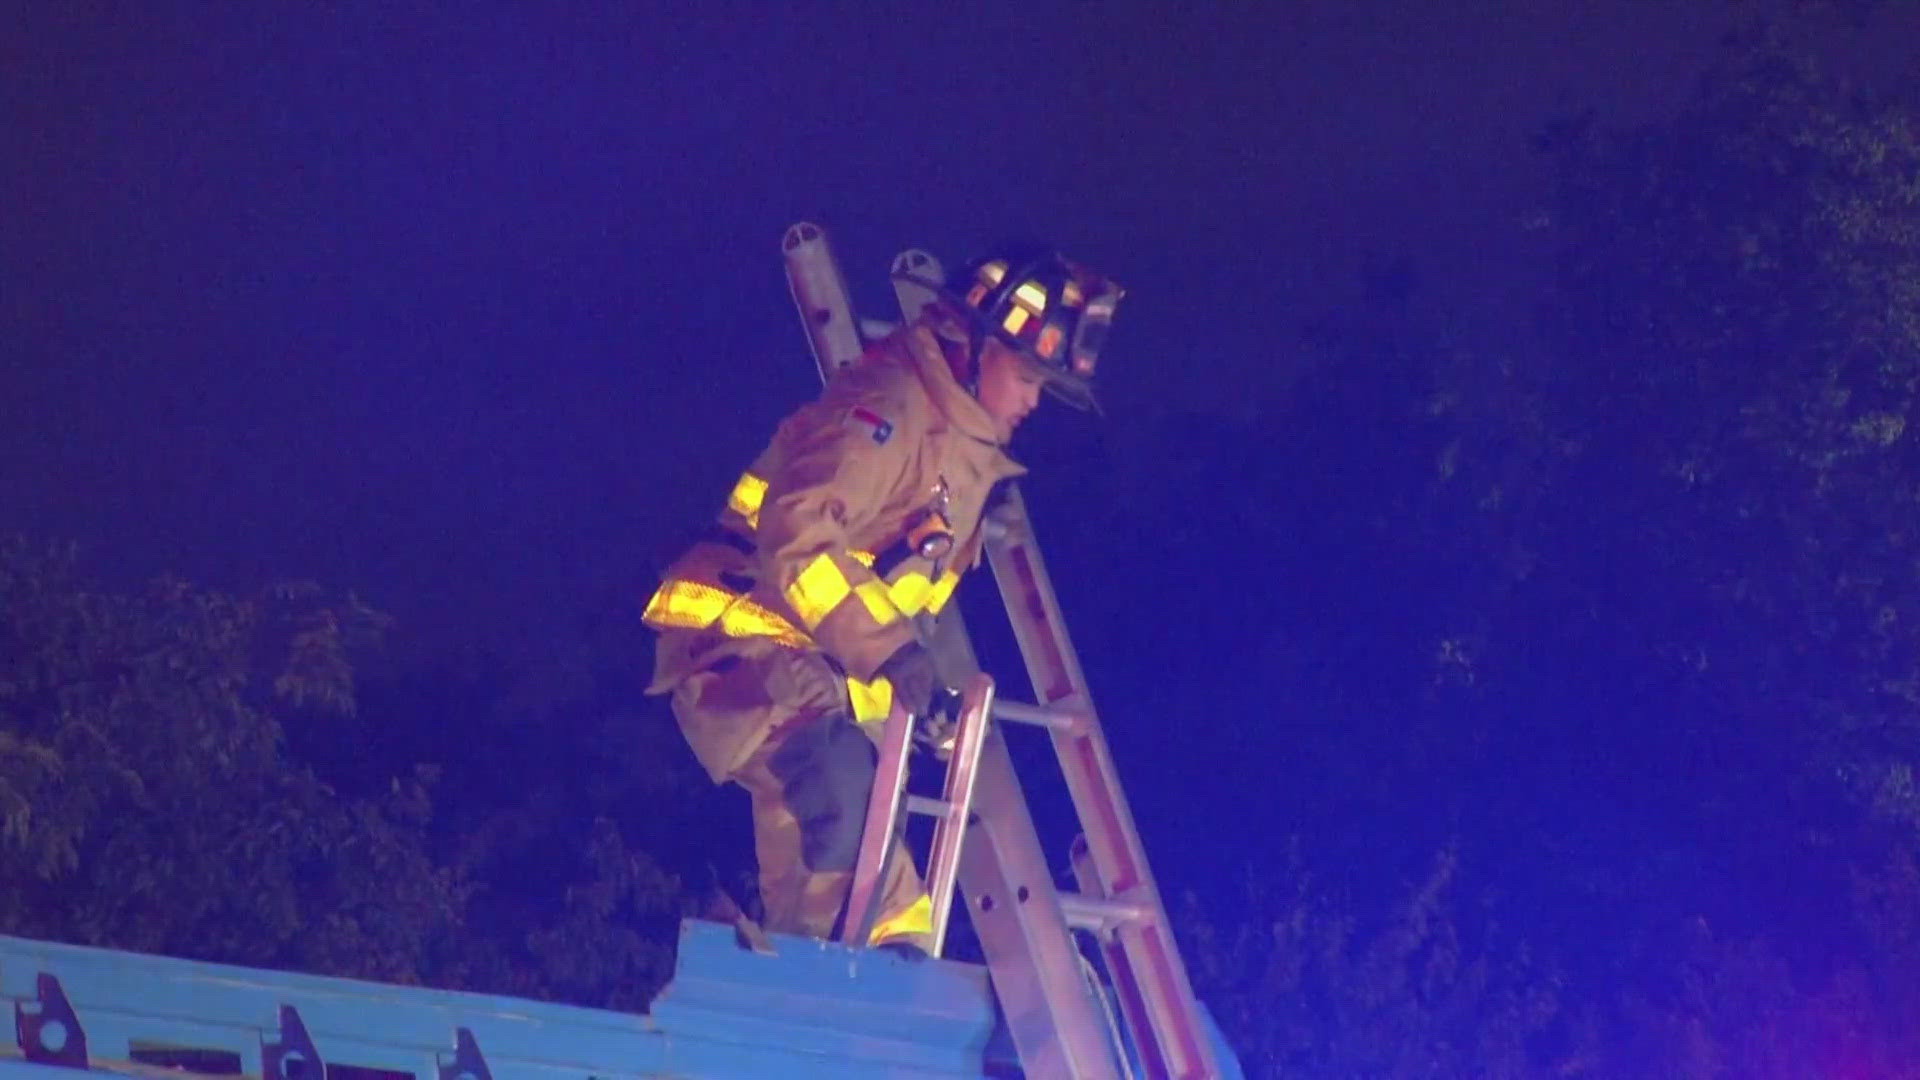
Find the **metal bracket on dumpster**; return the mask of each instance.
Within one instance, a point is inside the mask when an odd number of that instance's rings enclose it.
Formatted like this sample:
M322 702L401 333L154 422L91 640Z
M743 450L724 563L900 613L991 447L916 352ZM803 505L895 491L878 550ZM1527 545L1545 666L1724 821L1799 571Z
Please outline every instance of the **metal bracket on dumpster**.
M58 980L51 974L41 972L36 975L37 1007L29 1012L25 1003L15 1002L17 1043L24 1056L31 1062L85 1069L89 1067L85 1034Z
M451 1062L442 1062L438 1069L439 1080L492 1080L491 1072L470 1029L461 1026L456 1032L456 1048Z
M296 1009L292 1006L280 1005L279 1042L269 1042L263 1037L261 1045L263 1080L325 1080L326 1068Z

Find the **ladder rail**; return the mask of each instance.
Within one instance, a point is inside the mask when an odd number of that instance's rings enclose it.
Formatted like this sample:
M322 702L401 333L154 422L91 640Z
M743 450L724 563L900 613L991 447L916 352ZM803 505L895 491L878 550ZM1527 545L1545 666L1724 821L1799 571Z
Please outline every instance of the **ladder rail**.
M1047 725L1069 792L1081 820L1092 881L1081 880L1081 890L1095 900L1123 902L1142 916L1120 921L1103 940L1110 969L1131 1035L1152 1073L1182 1079L1218 1075L1210 1041L1200 1027L1198 1005L1109 750L1075 650L1069 637L1018 486L1010 484L986 543L989 561L1041 709L1072 714L1077 723Z
M781 244L790 290L823 382L857 361L865 346L848 289L823 228L808 222L798 222L785 231Z
M1112 1043L1102 1006L1081 972L1082 956L1070 927L1001 729L988 731L982 749L976 786L976 824L961 856L960 877L970 920L992 976L994 990L1026 1076L1079 1080L1119 1080L1121 1050Z
M983 674L974 674L962 695L964 703L946 774L941 806L928 858L927 887L932 906L932 956L942 956L955 892L962 847L969 825L982 745L992 714L995 692L994 680Z
M878 742L876 772L869 796L850 892L842 922L841 942L856 948L866 947L879 914L879 902L900 831L902 799L909 764L912 719L896 705L884 725Z
M984 731L968 846L963 850L958 882L1015 1048L1028 1075L1086 1080L1117 1080L1124 1075L1103 1002L1083 977L1083 957L1074 938L1074 895L1058 891L999 724ZM944 671L980 672L962 608L950 605L935 625L931 645ZM997 698L992 711L996 719L1035 717L1033 708Z

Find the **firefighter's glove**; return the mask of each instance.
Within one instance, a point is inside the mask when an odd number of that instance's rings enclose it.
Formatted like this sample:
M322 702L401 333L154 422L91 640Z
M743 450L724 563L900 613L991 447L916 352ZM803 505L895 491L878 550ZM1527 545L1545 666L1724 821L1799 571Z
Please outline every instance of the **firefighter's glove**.
M913 737L915 743L944 759L951 753L957 735L959 718L963 703L961 695L953 689L943 686L936 691L934 698L926 714L915 714Z
M877 674L886 678L892 686L893 700L918 721L931 713L937 692L943 688L930 652L917 641L910 641L894 652L879 668Z
M959 698L939 677L931 655L925 647L916 641L903 646L884 662L878 672L892 684L895 703L910 715L913 723L912 736L914 743L943 755L952 745Z

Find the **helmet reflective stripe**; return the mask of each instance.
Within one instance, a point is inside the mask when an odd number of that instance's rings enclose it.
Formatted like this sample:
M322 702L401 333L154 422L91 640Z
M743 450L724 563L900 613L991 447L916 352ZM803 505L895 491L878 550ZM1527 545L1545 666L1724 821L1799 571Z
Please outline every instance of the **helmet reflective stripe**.
M1045 288L1036 282L1028 281L1018 286L1014 291L1014 299L1034 315L1044 314L1047 304L1047 293Z
M1071 368L1076 375L1091 377L1097 362L1097 356L1104 343L1120 293L1117 289L1113 294L1100 298L1089 304L1075 327L1073 344L1071 350Z
M1063 336L1057 324L1049 324L1043 327L1035 343L1035 351L1044 359L1051 359L1058 348Z
M937 293L970 322L972 358L976 361L987 337L994 338L1045 372L1049 390L1076 407L1098 409L1090 386L1114 311L1125 290L1101 275L1046 248L1027 246L1007 249L983 258L958 278L951 293L939 282L906 270L895 270L896 277Z

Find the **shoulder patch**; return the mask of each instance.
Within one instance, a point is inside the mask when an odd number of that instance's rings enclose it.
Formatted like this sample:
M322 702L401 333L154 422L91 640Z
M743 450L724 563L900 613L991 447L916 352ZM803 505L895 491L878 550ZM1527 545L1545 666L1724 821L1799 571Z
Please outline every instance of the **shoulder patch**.
M868 433L875 444L885 444L894 432L892 423L872 410L863 406L855 406L849 410L849 419L857 428Z

